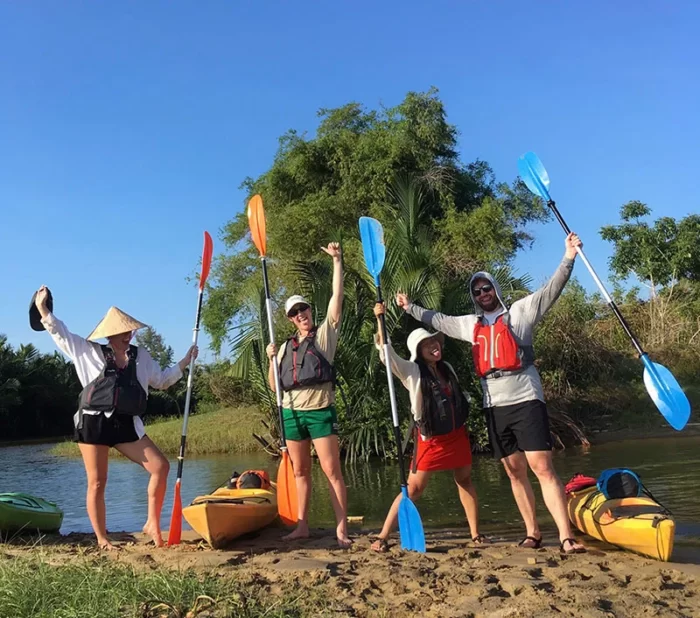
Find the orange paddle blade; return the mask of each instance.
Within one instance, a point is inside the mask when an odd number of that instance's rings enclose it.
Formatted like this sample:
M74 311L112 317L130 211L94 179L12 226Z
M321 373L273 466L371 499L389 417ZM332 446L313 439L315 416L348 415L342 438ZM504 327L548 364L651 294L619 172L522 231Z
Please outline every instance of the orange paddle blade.
M277 481L277 491L278 511L281 519L286 525L296 524L298 520L298 513L296 483L292 463L286 450L283 450L282 457L278 470Z
M251 234L254 243L260 253L261 257L265 257L266 253L266 225L265 216L262 198L258 193L250 199L248 206L248 217Z
M199 285L200 290L203 290L210 271L213 251L213 244L212 239L208 232L204 231L204 244L202 256L202 268Z
M178 479L175 485L173 507L168 535L167 546L179 544L181 540L182 522L182 509L180 489L180 479Z

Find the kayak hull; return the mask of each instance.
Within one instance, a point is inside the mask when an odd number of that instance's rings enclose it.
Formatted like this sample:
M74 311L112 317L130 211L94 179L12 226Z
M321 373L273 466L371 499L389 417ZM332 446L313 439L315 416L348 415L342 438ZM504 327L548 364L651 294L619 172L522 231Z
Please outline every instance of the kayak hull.
M607 500L596 486L579 491L573 492L568 496L568 512L571 522L582 532L602 541L639 554L663 561L668 561L672 555L675 533L675 522L667 511L651 498L643 497Z
M63 511L54 503L25 493L0 493L0 531L4 533L33 532L41 532L45 533L58 532L63 520Z
M183 516L190 526L214 548L222 548L240 536L253 532L271 524L276 519L278 512L276 494L272 491L260 489L233 489L219 488L212 494L198 497L188 506L183 509Z

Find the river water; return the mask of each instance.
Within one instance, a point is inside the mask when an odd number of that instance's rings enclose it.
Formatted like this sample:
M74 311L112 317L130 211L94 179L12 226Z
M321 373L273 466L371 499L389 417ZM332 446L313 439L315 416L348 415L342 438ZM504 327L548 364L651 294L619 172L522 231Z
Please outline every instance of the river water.
M674 513L677 524L676 544L700 545L700 437L676 437L659 439L628 440L597 445L588 450L568 449L555 455L555 466L565 483L576 471L595 476L603 469L611 467L627 467L636 471L656 498ZM82 460L52 456L50 444L0 447L0 492L21 491L36 495L57 503L65 512L61 533L92 531L85 508L86 481ZM398 468L394 463L372 462L343 467L348 489L349 515L364 516L364 528L378 528L399 487ZM113 531L135 531L141 529L147 513L146 491L148 476L139 466L121 459L111 459L106 493L108 530ZM473 473L480 501L480 514L484 530L491 533L520 533L521 527L508 480L500 464L485 455L474 459ZM183 505L225 482L232 470L268 469L274 479L277 462L263 455L186 458L182 488ZM458 527L464 525L464 515L450 473L437 473L417 505L426 527ZM333 518L323 474L315 461L313 473L314 487L309 521L313 527L333 526ZM169 486L163 511L163 528L168 527L176 466L173 459ZM538 516L545 529L553 527L536 486Z

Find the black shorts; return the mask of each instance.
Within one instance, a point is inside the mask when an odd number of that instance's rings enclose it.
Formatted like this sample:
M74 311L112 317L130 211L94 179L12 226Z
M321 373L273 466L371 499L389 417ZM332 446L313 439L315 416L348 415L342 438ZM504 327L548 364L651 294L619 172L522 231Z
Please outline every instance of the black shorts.
M493 449L495 458L499 460L520 451L552 451L552 441L547 410L545 403L539 400L531 400L512 405L494 407L485 409L490 443Z
M102 414L83 414L83 424L82 429L75 429L74 440L79 443L108 446L112 447L118 444L134 442L140 439L135 427L134 421L135 417L130 415L114 413L109 418Z

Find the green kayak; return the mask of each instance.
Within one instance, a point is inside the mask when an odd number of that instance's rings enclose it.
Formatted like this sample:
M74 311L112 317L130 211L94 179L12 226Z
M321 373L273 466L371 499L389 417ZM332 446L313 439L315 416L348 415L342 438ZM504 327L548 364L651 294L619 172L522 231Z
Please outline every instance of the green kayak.
M60 528L63 518L63 512L56 504L37 497L22 493L0 493L0 531L5 532L31 531L52 532L57 532Z

